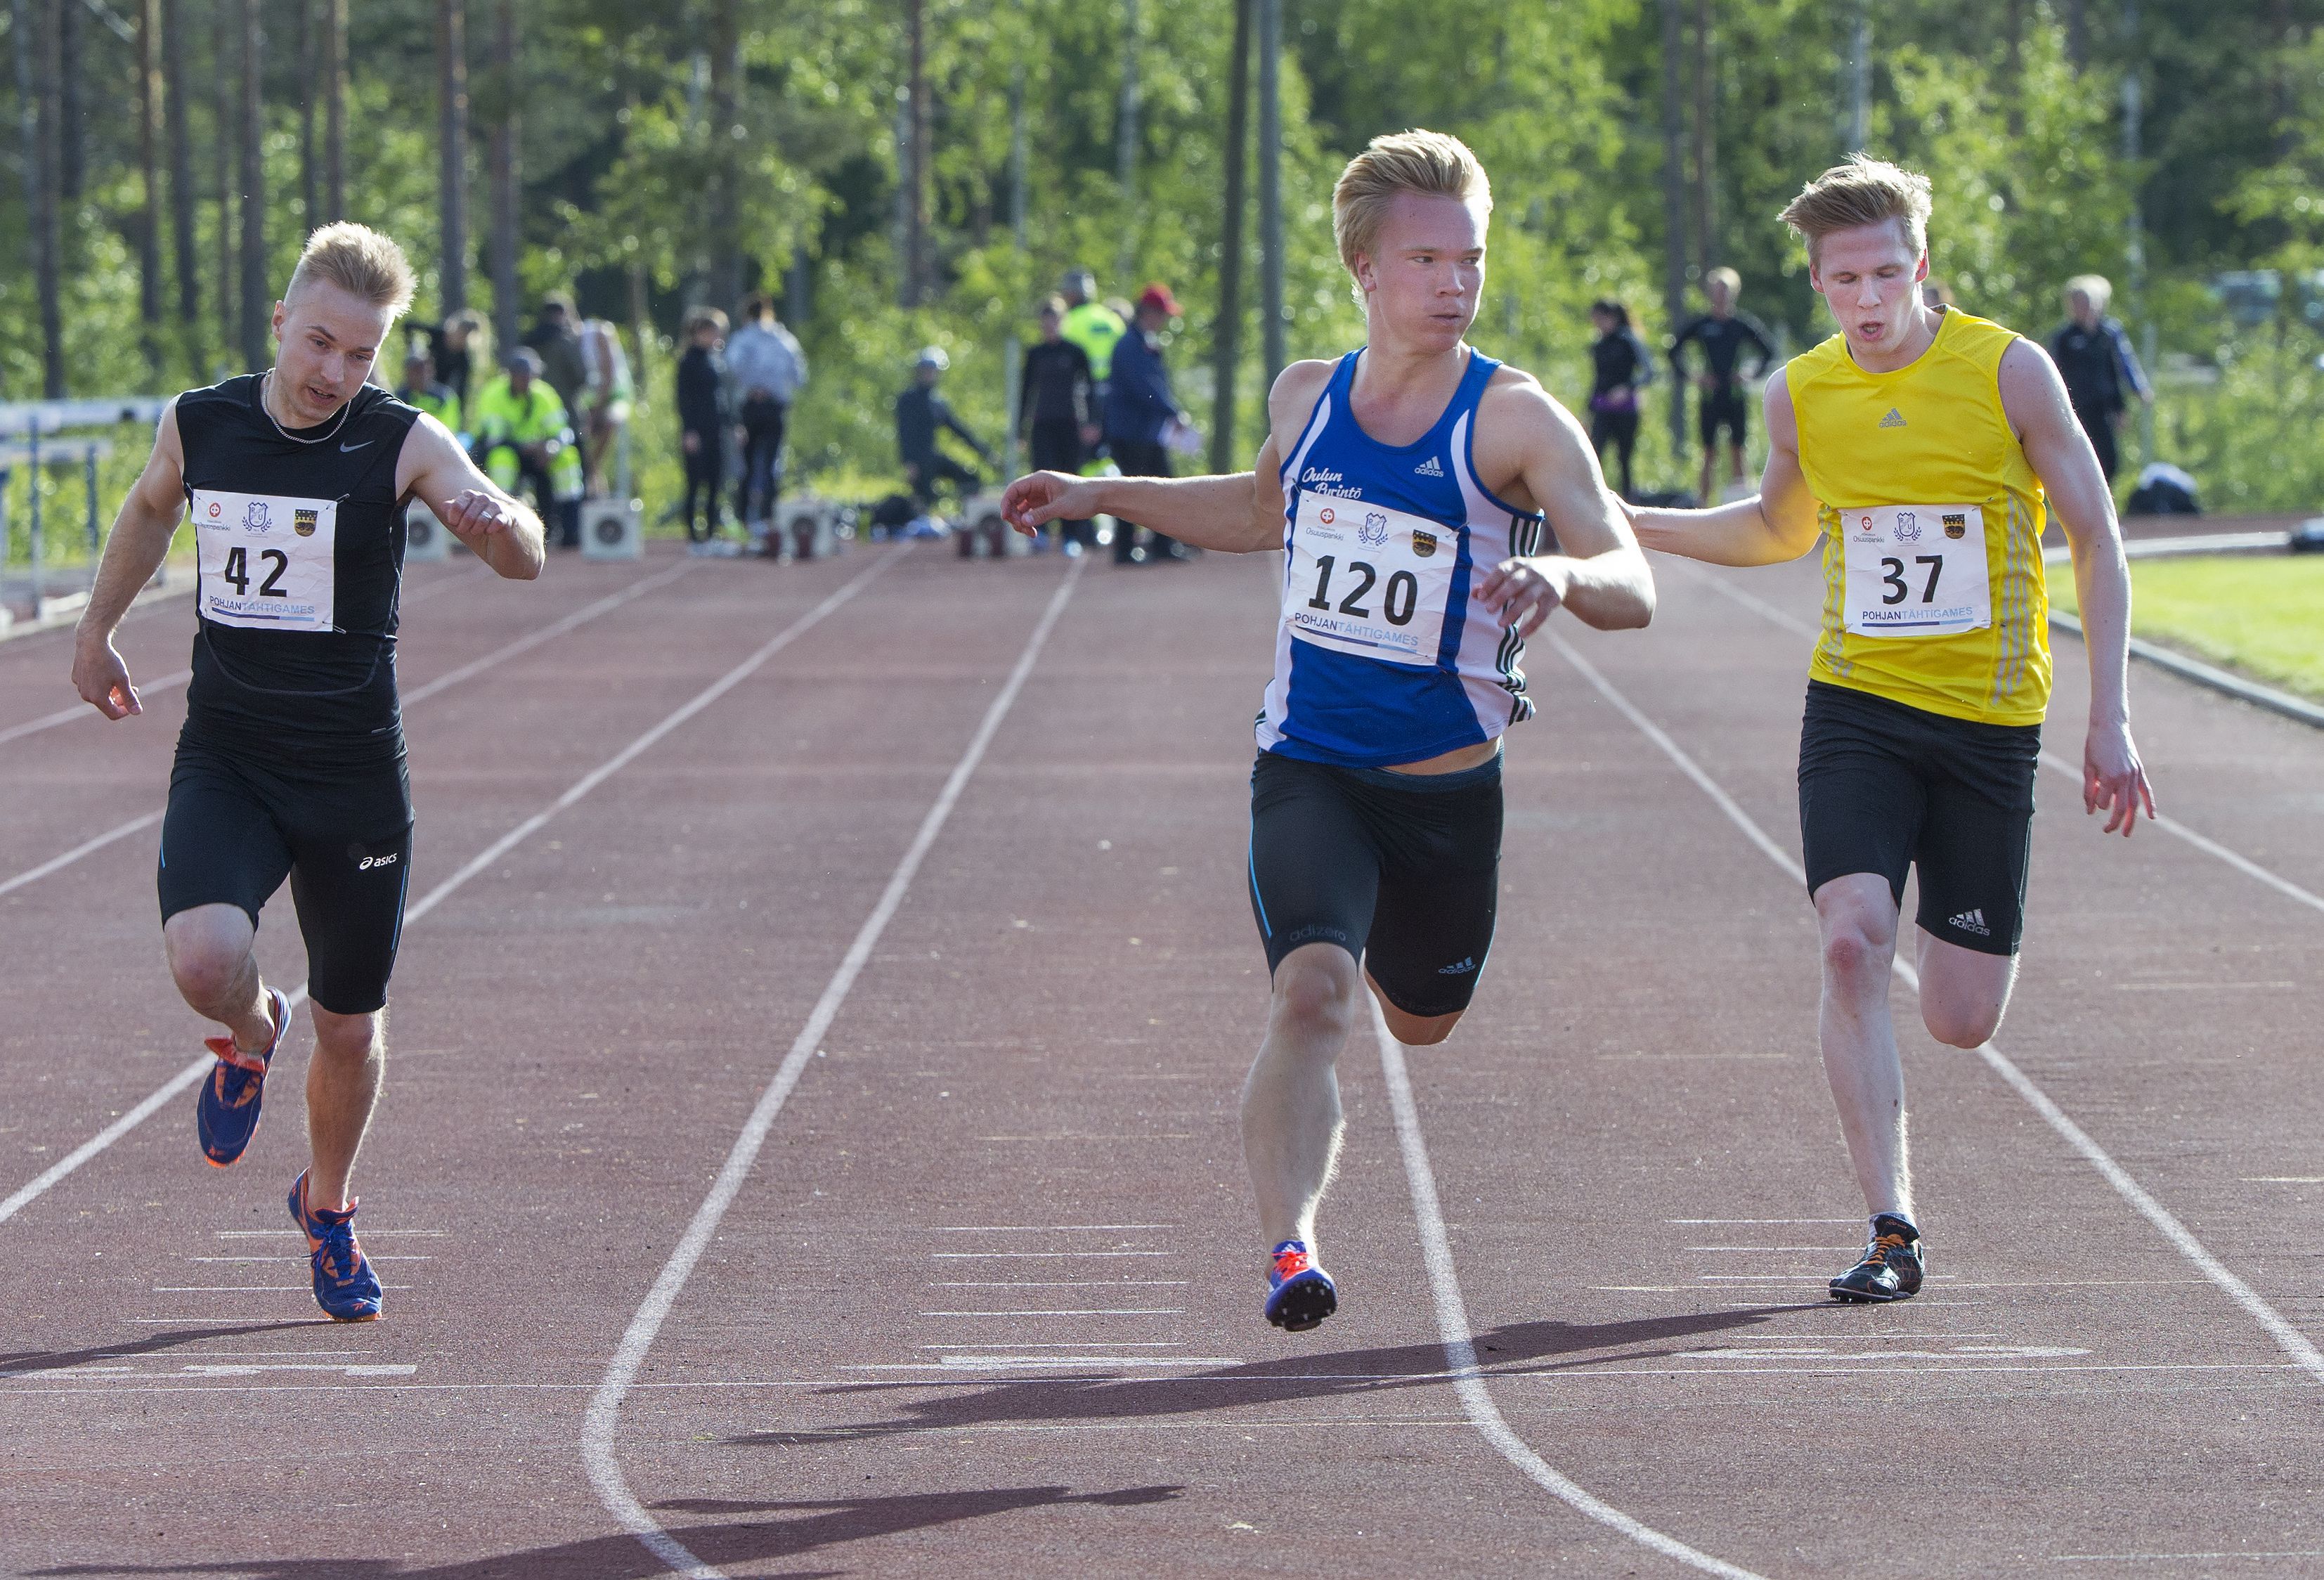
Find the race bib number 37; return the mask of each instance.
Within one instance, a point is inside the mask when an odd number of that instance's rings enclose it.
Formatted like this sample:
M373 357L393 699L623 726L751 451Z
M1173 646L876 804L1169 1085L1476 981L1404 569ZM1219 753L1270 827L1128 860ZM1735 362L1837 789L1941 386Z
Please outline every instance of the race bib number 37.
M334 624L336 501L229 493L196 489L193 497L202 617L217 624L242 627L311 632L330 632Z
M1457 532L1434 521L1362 502L1302 493L1295 522L1282 620L1294 637L1315 645L1410 666L1433 666L1437 662L1459 544Z
M1900 637L1949 635L1990 627L1992 621L1985 532L1981 510L1973 504L1853 507L1839 512L1844 554L1847 630L1858 635Z

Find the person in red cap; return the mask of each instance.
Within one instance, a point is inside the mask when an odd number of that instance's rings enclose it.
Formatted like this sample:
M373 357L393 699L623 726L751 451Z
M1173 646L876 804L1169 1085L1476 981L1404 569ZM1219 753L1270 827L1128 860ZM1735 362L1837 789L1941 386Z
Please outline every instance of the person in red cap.
M1107 443L1122 475L1131 476L1170 476L1173 471L1166 435L1186 420L1172 393L1159 337L1167 326L1183 315L1167 285L1148 283L1138 300L1132 326L1114 347L1104 414ZM1139 544L1139 526L1119 520L1113 544L1116 565L1191 559L1194 552L1159 531L1148 529L1147 543Z

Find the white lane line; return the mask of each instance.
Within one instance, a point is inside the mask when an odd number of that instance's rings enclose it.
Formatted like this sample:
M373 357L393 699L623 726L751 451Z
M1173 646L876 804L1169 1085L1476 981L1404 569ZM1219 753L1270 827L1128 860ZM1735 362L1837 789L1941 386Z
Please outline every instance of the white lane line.
M0 730L0 745L81 719L100 717L96 709L85 702ZM192 676L189 669L171 672L134 684L141 698L157 696L186 685ZM400 606L407 608L421 602L447 586L490 569L486 567L479 566L415 589L401 598Z
M937 1252L928 1253L931 1260L1025 1260L1096 1259L1169 1256L1172 1252L1161 1250L1124 1250L1117 1251L1036 1252Z
M709 1191L626 1329L587 1411L581 1443L582 1458L601 1502L659 1561L690 1580L720 1580L720 1573L673 1538L639 1502L622 1474L615 1442L621 1407L664 1322L745 1179L784 1104L837 1014L1030 673L1088 561L1075 560L1047 604L1010 675L988 709L888 882L739 1134Z
M2324 1548L2275 1551L2135 1552L2104 1554L2073 1554L2053 1555L2051 1561L2064 1563L2076 1562L2126 1563L2131 1562L2171 1562L2237 1560L2264 1560L2324 1557Z
M2300 904L2324 914L2324 897L2284 878L2173 818L2160 814L2153 820L2157 827ZM1781 609L1691 566L1677 566L1689 579L1748 609L1781 627L1812 639L1820 634L1816 628ZM2082 778L2079 766L2047 748L2040 753L2043 763L2080 786ZM1569 646L1553 633L1553 640L1564 649ZM1714 799L1724 801L1724 797L1714 790ZM1754 831L1755 843L1765 838ZM1708 788L1708 781L1689 772Z
M2324 1352L2215 1256L2174 1216L1990 1041L1978 1048L1977 1054L2127 1202L2208 1279L2264 1330L2299 1367L2324 1383ZM1803 889L1805 873L1694 761L1623 696L1561 634L1552 632L1550 642L1595 690L1651 740L1717 804L1757 848ZM1916 970L1900 956L1892 962L1895 975L1917 994L1921 986Z
M1076 1232L1157 1231L1178 1227L1172 1224L1102 1224L937 1226L932 1232L943 1234L974 1233L1047 1233Z
M161 821L164 812L155 810L129 820L5 882L0 882L0 897L51 874L117 841L134 835Z
M1450 1379L1468 1418L1489 1442L1533 1482L1576 1511L1656 1552L1699 1571L1737 1580L1759 1580L1752 1572L1698 1550L1647 1525L1587 1492L1550 1465L1507 1424L1485 1385L1402 1051L1376 1004L1372 1012L1384 1075L1410 1190Z
M576 784L543 810L516 827L409 908L404 925L411 926L502 855L753 672L798 636L827 616L909 549L906 547L882 557L798 619L755 652ZM207 1075L217 1062L207 1054L188 1064L155 1091L0 1203L0 1223L6 1222ZM296 1228L277 1231L220 1231L220 1236L298 1234ZM308 986L303 982L287 995L293 1010L307 999ZM371 1236L397 1231L365 1231ZM438 1234L442 1231L405 1231L417 1234Z
M1186 1287L1192 1280L951 1280L931 1283L933 1288L995 1288L1016 1289L1084 1288L1121 1289L1141 1287Z
M1052 1308L1048 1309L972 1310L924 1310L919 1315L929 1317L968 1318L1000 1317L1184 1315L1185 1308Z
M401 706L409 707L595 619L631 599L666 584L696 567L699 562L689 559L600 599L402 696ZM1 897L59 871L106 846L159 823L164 813L158 809L129 820L35 867L0 882ZM55 722L95 711L85 705L76 712L51 716Z

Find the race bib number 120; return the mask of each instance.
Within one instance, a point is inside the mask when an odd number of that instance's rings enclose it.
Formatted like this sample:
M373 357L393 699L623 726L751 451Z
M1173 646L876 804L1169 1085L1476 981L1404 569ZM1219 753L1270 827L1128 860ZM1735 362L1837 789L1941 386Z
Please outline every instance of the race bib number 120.
M193 494L202 617L215 623L241 627L325 633L334 628L336 501L228 493L198 489Z
M1900 637L1949 635L1990 627L1992 622L1986 540L1981 510L1973 504L1851 507L1839 512L1845 562L1847 630L1858 635Z
M1433 666L1438 661L1459 543L1456 531L1432 520L1355 500L1302 493L1295 522L1282 618L1293 637L1315 645L1409 666Z

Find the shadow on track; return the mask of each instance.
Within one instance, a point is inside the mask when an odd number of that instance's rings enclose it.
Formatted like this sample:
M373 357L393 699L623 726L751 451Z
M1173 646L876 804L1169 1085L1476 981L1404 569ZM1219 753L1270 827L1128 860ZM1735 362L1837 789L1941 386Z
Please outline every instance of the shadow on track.
M319 1317L203 1328L180 1329L149 1335L112 1344L73 1351L0 1353L0 1376L24 1376L69 1371L72 1367L94 1362L137 1358L208 1339L241 1337L299 1329L338 1326L327 1318Z
M1169 1501L1183 1492L1178 1485L1152 1485L1086 1494L1048 1485L831 1501L773 1501L683 1499L656 1503L655 1510L713 1515L798 1513L803 1518L672 1527L669 1533L709 1565L723 1566L784 1560L862 1540L904 1534L993 1515L1074 1505L1126 1507ZM446 1565L410 1567L389 1559L355 1560L342 1557L136 1566L69 1565L26 1572L38 1576L228 1575L256 1580L641 1580L668 1574L668 1568L628 1535L600 1537ZM784 1580L813 1580L850 1572L840 1569L784 1571Z
M1443 1346L1431 1342L1226 1367L1174 1378L1079 1378L1071 1372L911 1401L906 1416L833 1428L759 1432L725 1439L734 1446L779 1446L869 1440L911 1432L1082 1419L1167 1418L1230 1408L1341 1397L1442 1384L1447 1381ZM1784 1305L1589 1325L1547 1320L1506 1326L1475 1336L1476 1350L1488 1380L1667 1356L1671 1346L1703 1335L1757 1326L1782 1315L1823 1308L1819 1305ZM821 1391L825 1397L923 1391L946 1383L922 1381L854 1384Z

